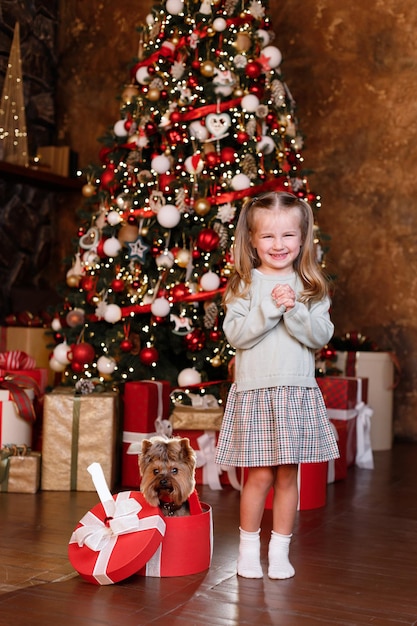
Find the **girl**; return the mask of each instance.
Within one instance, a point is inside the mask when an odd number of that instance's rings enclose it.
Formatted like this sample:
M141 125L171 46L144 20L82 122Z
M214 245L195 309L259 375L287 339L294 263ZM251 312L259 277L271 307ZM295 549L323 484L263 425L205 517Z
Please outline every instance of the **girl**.
M247 578L261 578L263 574L260 562L260 526L267 494L273 486L273 526L268 552L268 576L273 579L285 579L293 576L295 572L288 558L290 542L298 504L297 469L300 462L321 462L339 457L336 440L331 429L323 399L315 378L315 351L323 347L332 337L333 327L329 315L328 285L317 262L313 239L313 214L309 205L292 194L271 192L254 198L243 207L236 228L234 250L235 271L229 281L225 294L226 311L223 328L228 341L236 348L235 381L230 389L216 452L216 463L248 468L247 480L241 493L240 514L240 538L237 574Z

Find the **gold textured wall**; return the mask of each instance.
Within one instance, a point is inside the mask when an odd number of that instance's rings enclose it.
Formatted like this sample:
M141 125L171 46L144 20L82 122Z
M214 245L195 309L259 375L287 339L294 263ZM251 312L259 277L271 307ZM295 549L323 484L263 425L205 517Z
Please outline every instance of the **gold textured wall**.
M362 0L271 0L270 11L276 35L275 43L283 53L283 74L297 103L300 126L306 138L304 154L306 166L315 172L309 176L313 189L324 198L319 220L322 230L331 236L331 249L328 259L329 267L337 276L332 315L338 335L355 329L373 339L382 349L393 350L401 365L400 381L395 391L395 433L417 441L417 279L416 274L417 206L417 48L414 41L417 28L417 6L413 0ZM61 3L60 36L59 118L60 136L79 153L81 166L97 158L99 146L96 140L104 129L118 118L117 96L128 77L127 66L136 51L138 37L135 28L143 19L151 6L151 1L67 0Z

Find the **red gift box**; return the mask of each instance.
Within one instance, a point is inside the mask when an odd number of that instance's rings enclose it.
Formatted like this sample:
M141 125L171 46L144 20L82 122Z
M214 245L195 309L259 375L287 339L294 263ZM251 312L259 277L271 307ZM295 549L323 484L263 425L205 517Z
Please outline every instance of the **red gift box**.
M354 409L357 403L357 390L358 384L357 379L353 378L324 376L326 377L317 378L317 383L322 393L326 407L336 409L341 409L345 410Z
M166 381L152 381L151 380L126 382L124 390L123 427L122 472L122 485L126 487L137 487L141 484L138 465L138 456L141 441L158 433L162 435L163 421L169 417L170 409L170 384Z
M298 510L306 510L324 507L326 503L327 491L328 461L316 463L300 463L298 469L298 491L299 495L298 506ZM265 504L265 509L272 509L274 490L271 488L267 496ZM245 468L244 476L247 470Z
M142 575L154 577L171 577L195 574L207 570L210 566L213 548L213 536L212 509L207 503L201 503L201 513L193 515L177 517L165 517L166 529L165 535L155 553L147 563L138 573Z
M340 458L329 461L327 482L330 483L345 479L347 476L348 463L347 465L348 435L348 430L353 431L353 426L355 426L355 442L356 440L356 419L348 421L342 420L331 420L332 425L337 442ZM349 441L350 446L352 446L352 439L350 436ZM352 455L349 452L349 457Z
M240 468L225 466L221 466L214 461L215 453L219 432L211 430L174 430L173 435L188 438L192 447L196 453L197 459L197 465L195 473L196 485L208 485L211 489L216 490L222 489L222 485L229 485L240 491Z

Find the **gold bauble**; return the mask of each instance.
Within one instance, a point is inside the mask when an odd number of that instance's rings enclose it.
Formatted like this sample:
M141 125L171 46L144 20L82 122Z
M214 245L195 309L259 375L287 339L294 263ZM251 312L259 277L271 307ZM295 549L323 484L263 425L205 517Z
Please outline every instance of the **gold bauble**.
M68 287L73 288L74 288L78 287L81 279L81 276L75 274L71 274L66 277L66 282Z
M236 98L239 98L243 96L244 92L244 90L242 88L238 87L235 89L234 89L233 93Z
M207 36L212 37L214 36L216 31L215 31L213 27L209 26L206 31Z
M127 242L131 243L137 240L138 234L138 227L133 225L128 224L124 224L120 229L118 234L118 238L119 242L123 245Z
M200 71L203 76L207 77L211 77L214 75L215 65L212 61L206 60L201 63L200 67Z
M87 198L93 196L96 192L96 188L91 182L87 182L82 188L82 195Z
M220 356L219 355L215 355L210 361L210 364L214 367L220 367L222 364L222 360Z
M211 208L211 204L209 200L206 198L197 198L194 203L194 207L193 207L196 214L200 216L204 216L208 213L209 213Z
M148 227L142 227L140 231L140 235L143 237L146 237L148 233L149 230Z
M147 99L153 102L158 101L160 98L160 90L156 88L150 88L147 93Z
M122 99L124 103L129 104L133 101L133 99L139 95L139 90L137 86L135 85L130 85L126 86L122 93Z
M238 32L235 42L235 46L237 50L241 52L245 52L249 50L251 46L251 39L249 34L245 32L240 32L239 34Z
M191 256L191 252L185 248L181 248L176 252L175 257L175 261L179 267L184 268L188 266Z

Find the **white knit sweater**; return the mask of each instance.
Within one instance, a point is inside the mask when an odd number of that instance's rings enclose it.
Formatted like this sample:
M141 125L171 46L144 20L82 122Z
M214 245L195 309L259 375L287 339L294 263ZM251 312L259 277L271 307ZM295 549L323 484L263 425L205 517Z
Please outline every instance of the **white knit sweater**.
M302 282L295 273L284 277L263 274L255 268L252 272L252 282L249 295L244 299L240 298L231 302L227 307L223 328L228 341L236 350L235 379L238 391L277 386L291 386L316 387L315 370L315 351L323 347L332 338L334 327L329 317L330 298L307 305L297 301L293 308L286 313L284 307L277 308L270 294L276 284L289 284L298 295L302 290Z

